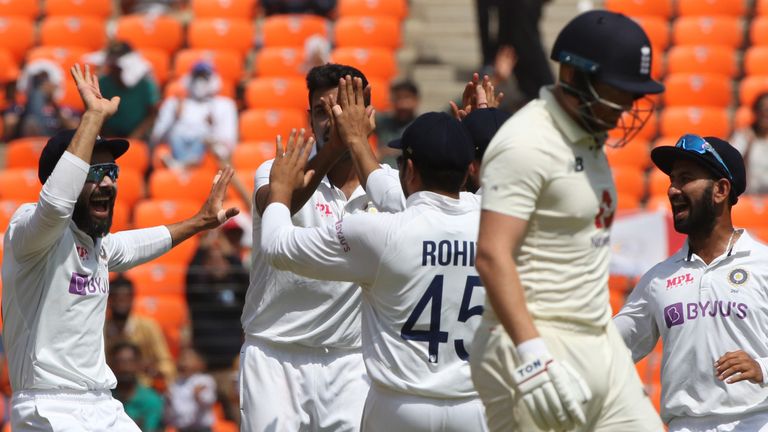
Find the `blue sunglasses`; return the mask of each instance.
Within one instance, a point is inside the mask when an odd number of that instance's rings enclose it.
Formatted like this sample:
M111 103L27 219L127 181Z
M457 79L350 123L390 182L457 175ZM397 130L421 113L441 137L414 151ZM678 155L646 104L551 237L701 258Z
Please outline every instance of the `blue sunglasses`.
M699 136L691 134L686 134L679 139L674 147L685 149L687 151L693 151L702 155L709 153L716 159L725 170L728 175L729 180L733 181L732 174L723 160L716 150L706 140Z
M105 176L108 176L113 182L117 180L119 173L119 167L114 163L103 163L101 164L97 164L91 165L86 178L86 182L100 183Z

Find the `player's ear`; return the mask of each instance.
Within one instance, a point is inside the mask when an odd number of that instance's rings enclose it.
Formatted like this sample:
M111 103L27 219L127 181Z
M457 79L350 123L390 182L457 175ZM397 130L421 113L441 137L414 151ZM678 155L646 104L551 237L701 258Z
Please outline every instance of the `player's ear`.
M713 198L714 203L718 205L724 202L729 200L731 190L731 186L730 182L726 179L720 179L715 181L713 189Z
M405 177L406 184L412 184L416 178L417 172L416 174L414 163L413 165L413 160L409 158L405 162L404 166L405 172Z

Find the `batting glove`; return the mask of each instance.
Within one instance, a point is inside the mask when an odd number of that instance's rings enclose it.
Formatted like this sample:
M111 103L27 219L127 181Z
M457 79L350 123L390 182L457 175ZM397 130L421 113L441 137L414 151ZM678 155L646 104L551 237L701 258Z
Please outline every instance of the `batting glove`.
M514 371L514 378L517 389L537 426L544 430L569 430L586 422L583 406L591 399L591 392L586 383L572 367L566 363L554 360L549 353L542 339L538 338L523 343L517 349L523 364Z

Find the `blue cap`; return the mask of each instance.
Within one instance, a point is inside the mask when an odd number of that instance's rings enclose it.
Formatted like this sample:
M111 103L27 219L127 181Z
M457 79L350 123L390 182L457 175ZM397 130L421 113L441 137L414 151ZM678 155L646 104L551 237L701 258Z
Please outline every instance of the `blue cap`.
M472 111L462 120L462 124L467 130L474 144L475 156L476 159L481 159L492 138L505 121L511 117L511 114L496 108L488 108L486 109L477 109Z
M443 112L428 112L415 119L404 131L402 137L389 143L389 147L402 150L405 157L413 160L416 164L436 169L455 170L466 170L474 158L474 149L472 141L467 131L458 120Z
M196 76L204 75L205 76L210 76L213 72L213 66L207 61L202 60L197 62L193 65L191 71L191 75Z

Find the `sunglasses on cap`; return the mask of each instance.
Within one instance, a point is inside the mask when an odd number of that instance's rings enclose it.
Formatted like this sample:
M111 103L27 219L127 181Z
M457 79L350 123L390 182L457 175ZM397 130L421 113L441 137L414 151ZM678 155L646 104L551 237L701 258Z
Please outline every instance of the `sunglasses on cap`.
M119 172L119 167L114 163L103 163L101 164L97 164L91 165L86 178L86 182L100 183L105 176L108 176L113 182L117 180Z
M729 180L733 181L733 176L725 163L721 157L711 144L701 137L693 134L686 134L679 139L675 145L675 147L688 151L692 151L702 155L709 153L714 157L725 170L728 176Z

